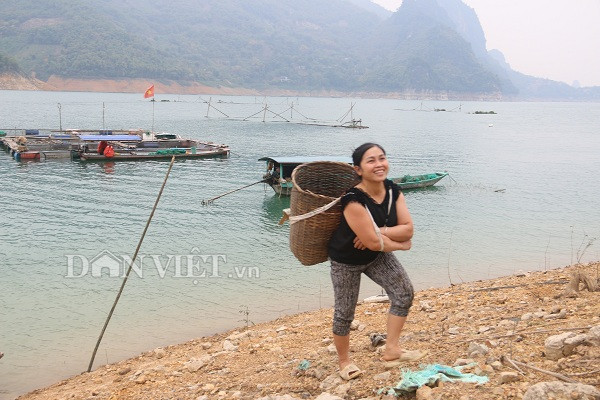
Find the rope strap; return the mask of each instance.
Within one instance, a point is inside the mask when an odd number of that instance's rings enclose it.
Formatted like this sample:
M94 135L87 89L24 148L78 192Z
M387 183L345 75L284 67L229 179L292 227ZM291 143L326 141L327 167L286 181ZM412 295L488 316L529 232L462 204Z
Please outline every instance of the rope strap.
M328 210L338 203L342 197L338 197L331 202L325 205L315 209L307 213L301 215L295 216L290 216L291 210L289 209L284 209L283 212L284 214L280 220L279 225L283 224L287 219L292 224L299 221L310 218Z

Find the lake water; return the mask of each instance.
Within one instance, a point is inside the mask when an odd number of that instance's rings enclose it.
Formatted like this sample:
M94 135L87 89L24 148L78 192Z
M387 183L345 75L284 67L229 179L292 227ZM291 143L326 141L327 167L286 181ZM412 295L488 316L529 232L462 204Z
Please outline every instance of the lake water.
M597 176L600 167L600 103L527 103L419 102L380 99L214 97L207 117L207 96L156 95L170 102L149 103L139 94L73 93L0 91L0 129L19 128L142 129L154 129L230 145L232 152L230 159L176 161L139 254L144 257L138 271L130 276L96 357L95 367L136 355L140 352L245 325L246 320L256 323L288 314L332 305L332 291L326 263L311 267L301 266L288 249L288 226L277 226L283 208L289 207L289 199L277 197L269 186L255 185L202 206L201 201L261 179L265 165L258 158L271 155L350 155L353 148L368 140L381 143L389 154L391 176L449 170L450 176L428 190L406 192L406 197L416 228L412 251L397 254L418 289L511 274L517 271L552 268L600 259L599 245L592 240L600 235L600 187ZM10 398L86 370L97 338L123 280L108 274L110 265L128 266L120 257L132 257L167 170L168 162L79 163L70 161L16 162L6 153L0 153L0 304L0 350L6 354L0 362L0 398ZM296 120L305 117L332 121L344 115L355 102L353 115L371 128L358 130L279 122L274 113ZM380 289L365 277L361 297L380 293ZM105 266L103 276L94 276L91 266ZM186 264L190 259L198 270L188 277ZM473 115L475 110L495 110L497 115ZM424 112L436 108L444 108L453 112ZM260 112L266 100L270 112Z

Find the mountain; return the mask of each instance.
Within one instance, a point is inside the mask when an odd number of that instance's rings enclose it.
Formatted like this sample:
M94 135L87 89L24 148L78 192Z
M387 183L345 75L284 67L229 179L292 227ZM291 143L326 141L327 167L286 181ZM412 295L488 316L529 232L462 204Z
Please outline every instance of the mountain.
M10 58L5 56L2 54L0 54L0 74L9 73L16 73L20 72L20 69L18 65L15 61Z
M0 1L0 52L14 59L24 74L46 81L52 77L84 79L140 79L174 81L182 85L198 83L214 87L307 91L370 92L427 92L490 96L540 95L544 93L567 93L566 88L551 81L540 82L511 70L497 53L488 53L482 28L474 11L459 0L405 0L397 12L391 13L367 0L252 0L78 0L20 0L16 2ZM568 92L576 97L585 91Z
M363 9L378 16L382 20L389 18L392 14L392 12L369 0L346 0L350 3L354 4L354 5Z

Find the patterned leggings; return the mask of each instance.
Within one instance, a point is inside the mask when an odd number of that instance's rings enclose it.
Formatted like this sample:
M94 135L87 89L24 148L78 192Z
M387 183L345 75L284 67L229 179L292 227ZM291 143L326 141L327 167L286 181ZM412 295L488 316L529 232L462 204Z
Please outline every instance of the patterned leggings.
M331 277L334 289L335 301L335 309L333 323L333 334L340 336L345 336L349 334L351 322L353 321L360 287L361 274L363 273L385 290L391 302L389 313L398 316L407 316L413 300L414 294L413 286L403 267L393 253L380 253L374 261L363 265L354 265L339 263L331 260Z

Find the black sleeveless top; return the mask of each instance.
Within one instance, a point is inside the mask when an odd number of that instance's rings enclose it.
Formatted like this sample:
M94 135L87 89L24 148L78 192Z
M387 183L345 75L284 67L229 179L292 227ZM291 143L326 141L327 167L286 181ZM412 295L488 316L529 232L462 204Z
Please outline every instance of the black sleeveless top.
M355 187L348 189L341 199L342 211L350 202L356 202L367 206L376 224L380 227L397 225L396 202L400 194L400 188L390 180L386 179L384 183L386 190L386 195L381 204L376 203L369 195L360 189ZM343 214L342 219L340 224L332 236L328 246L328 253L330 258L334 261L346 264L357 265L367 264L374 260L380 252L367 249L363 250L356 249L353 242L356 235L349 226ZM389 198L389 189L392 188L392 200L391 209L388 216Z

